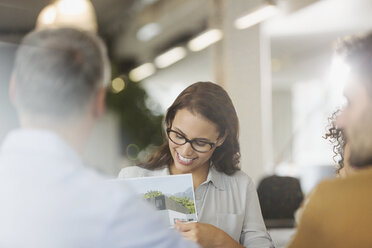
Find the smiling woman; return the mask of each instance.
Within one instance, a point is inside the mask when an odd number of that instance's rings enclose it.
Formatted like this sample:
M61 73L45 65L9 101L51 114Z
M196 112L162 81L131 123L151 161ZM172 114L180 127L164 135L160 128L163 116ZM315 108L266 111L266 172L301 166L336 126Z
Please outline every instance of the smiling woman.
M213 83L207 82L199 82L193 84L184 90L169 108L165 117L165 126L167 138L162 146L151 156L149 160L137 166L124 168L118 176L122 178L192 173L195 192L196 206L199 223L177 223L175 227L188 239L196 241L204 247L241 247L241 245L252 247L273 247L270 237L267 233L263 221L255 187L251 179L239 169L240 153L238 138L239 124L237 114L230 98L223 88Z

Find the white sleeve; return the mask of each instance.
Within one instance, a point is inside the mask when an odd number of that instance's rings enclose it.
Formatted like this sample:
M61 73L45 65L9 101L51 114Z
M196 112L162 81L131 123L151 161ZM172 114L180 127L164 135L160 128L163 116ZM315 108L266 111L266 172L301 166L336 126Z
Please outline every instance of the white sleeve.
M142 177L144 176L144 173L143 173L145 169L143 169L137 166L130 166L122 169L121 170L119 173L118 178L121 179L129 178Z
M122 194L120 203L115 213L112 214L111 221L107 224L106 234L102 243L102 247L125 248L146 248L150 247L155 248L195 248L200 247L196 244L185 240L177 231L165 224L156 211L152 209L125 187Z

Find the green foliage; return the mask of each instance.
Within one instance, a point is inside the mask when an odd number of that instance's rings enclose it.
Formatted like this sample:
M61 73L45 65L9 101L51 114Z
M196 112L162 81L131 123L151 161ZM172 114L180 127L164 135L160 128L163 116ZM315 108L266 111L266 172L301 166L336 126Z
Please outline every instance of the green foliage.
M144 199L147 199L157 197L163 195L163 193L159 191L153 190L155 191L148 191L148 192L144 194Z
M144 149L150 145L155 145L157 146L161 144L163 140L162 135L161 124L163 116L157 116L152 113L150 109L148 109L145 103L148 96L145 90L140 85L140 83L131 82L125 75L123 78L125 82L125 89L118 93L114 93L109 90L106 99L107 107L118 114L120 121L120 126L122 134L122 153L132 159L136 157L138 152ZM123 74L123 72L118 70L119 66L113 62L113 78Z
M194 202L188 197L183 198L172 196L170 196L170 200L171 199L179 203L185 207L191 212L189 213L195 213L195 211Z

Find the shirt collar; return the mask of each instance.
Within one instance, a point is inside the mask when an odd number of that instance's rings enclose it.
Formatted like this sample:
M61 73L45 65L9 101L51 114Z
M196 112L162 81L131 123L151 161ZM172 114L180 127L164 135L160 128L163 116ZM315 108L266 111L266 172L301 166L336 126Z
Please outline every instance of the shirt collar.
M213 164L211 163L207 177L206 181L204 182L205 184L210 182L217 188L221 190L225 190L225 186L224 185L222 176L223 176L222 172L218 172ZM171 175L170 171L168 166L167 166L163 169L165 174Z
M80 155L66 142L59 136L55 133L47 130L22 128L14 130L8 133L3 143L1 148L1 152L6 153L14 153L25 152L31 154L45 154L45 156L52 156L65 160L74 161L75 163L83 165Z
M211 165L209 169L208 175L207 178L206 183L211 182L217 188L221 190L225 190L225 188L222 176L223 176L222 172L216 171L218 170L214 167L216 166Z

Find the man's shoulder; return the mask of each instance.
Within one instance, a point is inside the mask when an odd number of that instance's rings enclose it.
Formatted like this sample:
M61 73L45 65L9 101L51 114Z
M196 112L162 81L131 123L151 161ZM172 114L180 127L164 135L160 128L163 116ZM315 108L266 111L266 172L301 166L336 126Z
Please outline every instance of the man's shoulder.
M319 184L314 193L323 194L330 194L334 192L342 192L343 197L348 194L352 194L353 195L361 193L370 192L372 193L372 168L366 169L355 174L351 175L346 178L341 178L343 179L338 178L324 181Z
M372 200L370 196L372 193L372 170L368 169L365 171L361 171L344 179L338 178L324 181L319 184L311 194L300 221L296 234L289 247L326 247L325 244L329 247L371 247L372 240L371 240L370 231L372 227L372 215L370 210L372 209ZM312 238L317 236L317 239Z
M368 171L362 171L344 179L338 178L324 181L319 184L311 194L309 202L309 208L313 210L312 212L316 212L319 214L326 214L330 219L332 215L336 219L345 214L345 208L342 206L347 206L348 210L346 211L351 215L356 215L360 214L360 211L367 211L372 208L372 200L370 196L372 193L372 169L367 169Z
M91 197L93 195L88 193L94 191L94 198L102 200L105 199L106 203L110 202L112 204L121 204L124 199L131 198L136 195L124 184L118 182L118 180L110 178L106 176L100 174L94 170L90 169L85 169L83 174L82 172L77 179L76 177L76 185L76 190L80 190L87 193L87 197Z
M165 167L153 170L146 169L138 166L130 166L123 168L120 172L118 178L124 179L125 178L145 177L158 176L162 176L169 175L169 171L167 167Z

